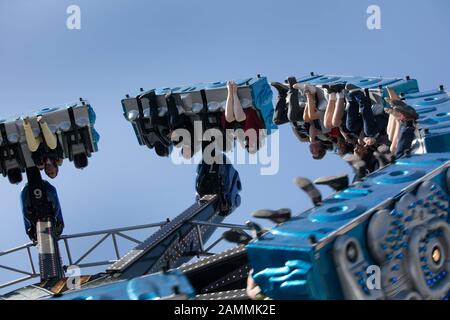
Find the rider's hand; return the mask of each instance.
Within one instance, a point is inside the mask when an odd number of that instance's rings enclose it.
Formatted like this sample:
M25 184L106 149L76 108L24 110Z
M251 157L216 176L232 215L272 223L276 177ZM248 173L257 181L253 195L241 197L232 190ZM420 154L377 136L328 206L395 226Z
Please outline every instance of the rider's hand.
M364 140L365 146L371 146L375 144L376 143L376 139L372 137L366 137L362 140Z

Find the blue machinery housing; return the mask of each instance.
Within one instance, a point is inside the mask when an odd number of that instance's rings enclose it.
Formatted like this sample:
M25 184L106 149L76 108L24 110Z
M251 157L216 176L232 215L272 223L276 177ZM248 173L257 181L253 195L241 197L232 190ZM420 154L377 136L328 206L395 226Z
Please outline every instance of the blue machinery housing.
M418 278L410 269L416 253L425 249L421 246L410 243L416 227L427 231L424 237L429 236L430 242L442 247L448 257L449 228L448 223L447 171L450 164L449 154L437 153L436 154L418 155L402 159L395 164L373 174L363 181L323 201L322 205L301 214L287 222L272 229L258 240L248 245L247 249L250 262L254 270L254 279L268 296L277 299L331 299L380 297L380 290L367 290L367 268L371 265L381 266L384 293L384 297L401 298L414 292L410 282L425 282L436 277L436 281L430 288L436 287L439 282L446 280L445 292L438 297L445 297L450 288L447 276L448 260L443 268L428 274L427 260L420 258ZM382 221L378 221L377 215L383 216Z

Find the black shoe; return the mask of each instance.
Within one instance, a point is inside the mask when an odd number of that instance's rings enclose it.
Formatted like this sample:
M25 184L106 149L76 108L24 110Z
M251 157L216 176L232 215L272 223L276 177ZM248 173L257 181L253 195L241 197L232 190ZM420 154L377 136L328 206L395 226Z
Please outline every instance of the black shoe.
M288 80L289 85L288 100L288 111L287 116L290 122L296 122L303 121L303 112L304 110L300 107L299 100L299 94L298 90L293 87L297 82L296 78L294 77L289 77Z
M256 211L252 213L252 216L256 218L272 220L271 221L278 224L281 223L285 222L291 219L291 210L286 208L282 208L284 209L274 210L267 210L265 209Z
M336 191L340 191L345 189L348 188L349 184L349 179L347 175L343 175L339 176L334 176L320 177L313 182L317 185L327 185Z
M245 232L241 230L237 229L232 229L223 233L223 237L226 241L237 244L241 245L245 245L249 243L252 239L252 237Z
M353 84L349 83L348 82L345 86L345 90L351 93L352 92L358 91L362 91L363 90L359 87Z
M288 86L279 82L271 82L271 86L273 86L277 91L279 96L282 97L286 98L287 94L288 94L289 88Z
M328 93L339 93L343 91L346 87L346 82L342 82L338 83L332 84L328 86Z
M319 206L321 204L322 200L322 196L320 192L309 179L301 177L297 177L294 179L294 183L306 193L311 200L315 206Z
M288 112L286 104L286 99L281 97L279 97L279 98L276 105L273 116L273 123L277 125L281 125L285 124L289 122L288 116Z
M278 92L278 98L275 109L273 117L273 122L277 125L281 125L289 122L288 115L287 117L288 112L286 103L286 99L288 92L289 89L284 85L278 82L272 82L271 84Z
M168 157L170 154L170 149L162 144L163 143L157 142L156 142L154 147L156 152L158 156L163 157Z

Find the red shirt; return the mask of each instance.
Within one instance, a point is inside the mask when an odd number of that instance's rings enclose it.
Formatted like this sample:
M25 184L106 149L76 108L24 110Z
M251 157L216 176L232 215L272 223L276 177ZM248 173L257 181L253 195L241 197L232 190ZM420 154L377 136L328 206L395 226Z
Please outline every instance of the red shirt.
M258 113L254 108L250 107L250 108L243 109L246 115L246 120L240 123L236 122L237 121L231 122L227 122L225 118L225 113L221 113L221 126L223 130L230 129L236 129L236 125L238 124L240 128L241 128L245 131L250 130L248 129L253 129L257 131L264 129L264 124L261 119Z

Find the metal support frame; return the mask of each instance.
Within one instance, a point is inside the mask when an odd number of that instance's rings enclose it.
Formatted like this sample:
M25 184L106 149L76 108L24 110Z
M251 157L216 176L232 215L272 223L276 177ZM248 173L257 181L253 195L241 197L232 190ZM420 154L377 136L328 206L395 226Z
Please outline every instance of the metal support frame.
M203 243L201 227L204 226L229 229L238 229L242 231L247 230L251 230L251 228L247 226L243 225L232 224L224 223L214 223L202 221L193 221L190 223L196 226L196 233L200 246L200 252L197 253L197 256L207 256L214 255L214 253L211 253L210 250L217 246L223 240L223 236L221 236L206 248L204 248L205 244Z
M108 265L120 258L119 239L124 239L127 241L135 243L140 243L142 242L128 235L124 234L124 232L128 232L159 227L168 222L160 222L158 223L148 224L129 227L109 229L105 230L67 235L63 235L57 240L63 243L63 250L66 254L68 265L75 265L81 269ZM35 263L31 249L37 245L36 243L31 242L2 252L0 252L0 258L9 255L20 252L25 252L30 266L30 270L24 270L2 264L0 264L0 269L5 270L24 275L26 276L15 280L0 284L0 289L7 287L36 278L40 276L39 272L37 271L39 268L35 266ZM114 259L108 260L89 262L85 262L89 255L90 255L104 242L111 237L115 255ZM80 255L82 256L75 260L72 253L70 240L81 239L96 236L103 236Z
M110 265L120 258L119 240L125 240L139 245L143 242L124 233L126 232L156 228L165 225L167 221L128 227L108 229L104 230L66 235L62 235L58 240L61 244L62 250L66 255L68 265L75 265L81 269ZM1 289L36 278L40 276L37 270L31 249L36 246L36 243L30 242L29 243L1 252L0 253L0 258L14 253L25 252L30 266L30 270L24 270L9 266L0 264L0 269L9 271L26 276L4 283L0 284ZM201 236L201 226L210 226L220 228L231 229L250 230L248 226L223 223L213 223L201 221L193 221L189 223L196 225L198 238L201 245L201 252L198 252L198 256L214 255L209 252L223 240L222 236L215 240L206 249ZM110 238L114 251L114 258L90 262L86 262L86 259L103 243ZM77 239L83 239L95 236L102 236L98 240L81 254L79 258L75 259L72 253L70 241Z

